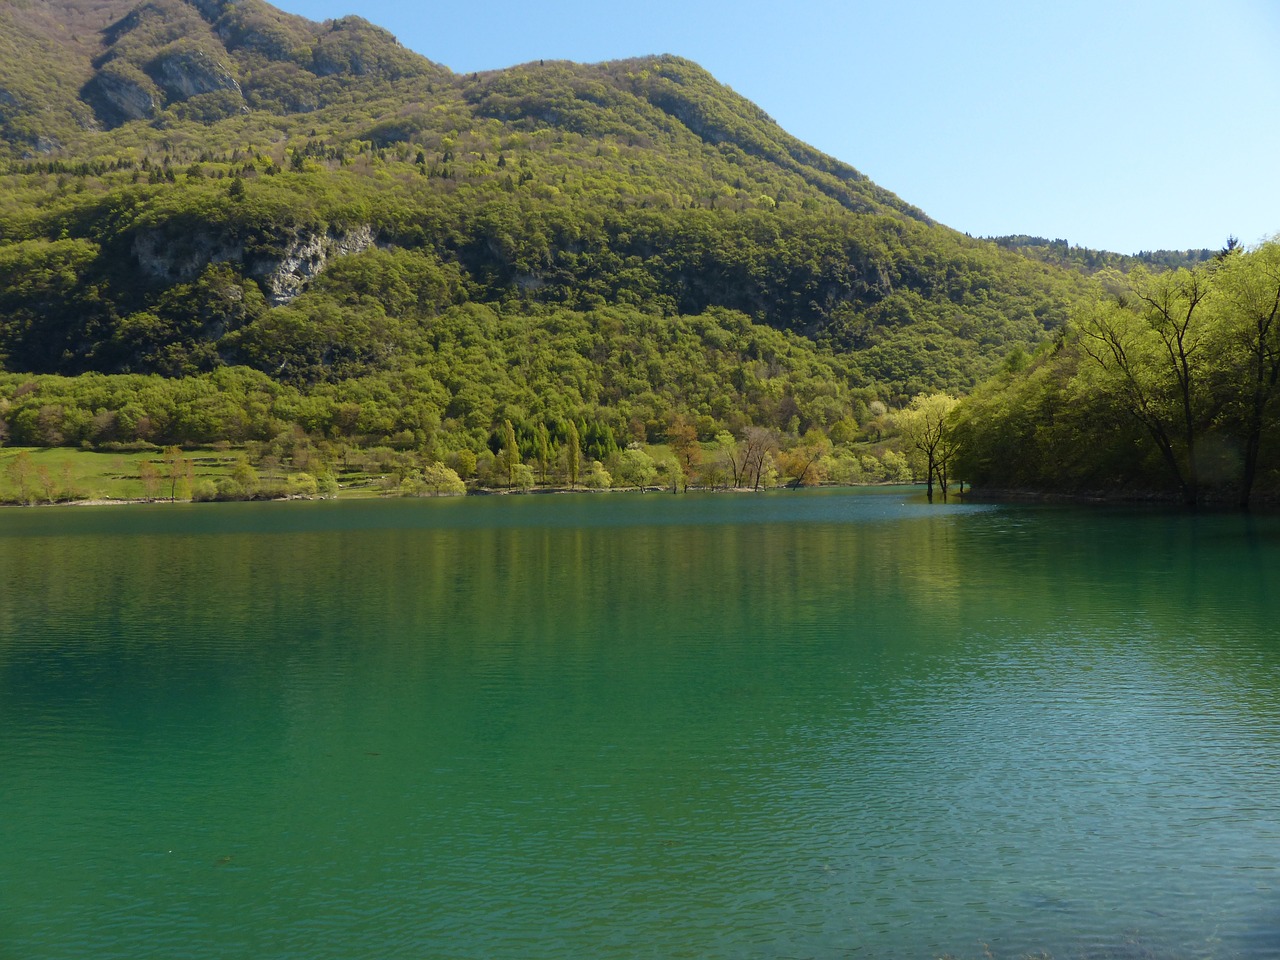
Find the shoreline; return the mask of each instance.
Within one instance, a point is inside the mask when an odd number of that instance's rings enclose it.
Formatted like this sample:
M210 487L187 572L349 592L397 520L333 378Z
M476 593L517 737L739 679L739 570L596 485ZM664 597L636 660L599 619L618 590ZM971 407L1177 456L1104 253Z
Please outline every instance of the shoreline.
M279 503L293 501L424 500L530 496L655 494L678 496L686 494L747 495L800 490L864 489L895 486L925 487L923 482L907 484L826 484L803 487L782 486L757 490L746 488L690 488L677 492L665 487L592 489L560 487L523 490L481 488L470 489L464 494L414 496L384 495L371 490L359 490L330 497L300 495L218 500L92 497L69 500L32 502L0 501L0 508L90 507L171 504ZM1175 494L1154 491L1094 492L1069 493L1023 490L970 490L961 495L950 497L949 504L1067 505L1125 507L1145 507L1192 512L1198 509L1219 511L1280 510L1280 498L1259 496L1246 508L1241 508L1232 497L1207 498L1195 507L1185 507ZM935 506L947 505L935 497Z
M1227 495L1206 495L1193 507L1186 506L1177 493L1170 491L1136 490L1064 492L1056 491L1012 490L1005 489L976 491L972 489L963 496L965 502L992 504L1045 504L1117 506L1146 506L1177 509L1190 512L1200 509L1225 510L1247 510L1256 508L1275 509L1280 508L1280 496L1259 492L1254 494L1248 507L1241 507L1234 492Z
M747 488L690 488L677 492L665 487L637 487L599 489L558 487L521 490L481 488L470 489L464 494L454 494L415 496L383 495L373 491L353 491L347 495L328 497L294 495L273 497L204 500L159 498L113 498L99 497L23 503L12 501L0 501L0 508L79 507L169 504L277 503L295 501L410 500L464 499L475 497L543 496L580 494L601 495L630 494L658 494L681 497L685 493L750 495L782 491L829 489L858 489L897 486L925 487L923 483L901 484L876 483L872 484L830 484L802 487L781 486L758 490Z

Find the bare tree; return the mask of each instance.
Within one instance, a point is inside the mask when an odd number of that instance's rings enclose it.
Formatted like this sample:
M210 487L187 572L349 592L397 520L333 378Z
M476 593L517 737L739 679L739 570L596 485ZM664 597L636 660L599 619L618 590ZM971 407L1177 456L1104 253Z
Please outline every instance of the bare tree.
M765 466L771 453L777 450L777 432L767 427L751 426L744 429L742 457L742 483L750 484L753 490L759 491Z

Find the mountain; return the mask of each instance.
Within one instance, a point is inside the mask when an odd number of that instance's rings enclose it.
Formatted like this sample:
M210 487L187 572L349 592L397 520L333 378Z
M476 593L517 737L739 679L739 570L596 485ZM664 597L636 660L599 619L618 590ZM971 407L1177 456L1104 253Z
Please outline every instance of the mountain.
M214 392L250 381L271 397L300 397L321 412L275 409L271 425L178 428L169 414L143 417L155 436L186 441L280 426L377 438L405 432L452 445L478 443L499 421L581 417L661 438L663 422L686 415L707 435L752 423L803 431L863 417L871 400L899 401L926 389L964 390L1055 334L1087 284L1082 275L952 231L847 165L791 137L763 112L686 59L658 56L591 65L546 61L462 76L401 47L389 33L355 16L318 24L252 0L16 0L0 9L0 349L0 386L14 438L96 441L92 407L70 398L68 385L28 375L184 378ZM16 410L41 406L82 411L49 431L19 426ZM132 389L113 379L98 408L117 414ZM126 439L138 413L111 428Z
M308 111L387 81L405 78L444 78L447 71L400 47L389 34L355 16L319 25L252 0L154 0L137 6L127 0L15 0L0 12L4 58L0 63L0 101L5 139L21 153L55 153L65 144L85 145L82 132L116 128L130 121L193 118L205 123L253 110Z

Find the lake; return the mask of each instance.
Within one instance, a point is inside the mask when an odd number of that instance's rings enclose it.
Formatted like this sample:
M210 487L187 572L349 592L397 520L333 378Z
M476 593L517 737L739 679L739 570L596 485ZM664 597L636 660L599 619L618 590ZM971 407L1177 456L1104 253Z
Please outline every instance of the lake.
M877 958L1276 958L1280 944L1280 517L1058 506L928 505L909 487L748 495L577 495L386 501L11 509L0 511L0 958Z

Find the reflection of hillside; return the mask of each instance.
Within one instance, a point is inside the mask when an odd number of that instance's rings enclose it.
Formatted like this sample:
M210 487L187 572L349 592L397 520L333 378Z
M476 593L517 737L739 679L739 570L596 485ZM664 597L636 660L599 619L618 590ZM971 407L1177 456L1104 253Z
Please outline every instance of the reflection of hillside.
M814 656L864 650L873 662L886 650L932 643L941 622L953 623L959 570L953 518L918 517L893 525L786 523L786 498L777 517L738 526L727 518L763 500L713 497L687 515L646 527L644 502L589 501L587 526L555 525L582 508L571 501L441 505L426 521L419 505L373 504L372 529L346 529L325 505L152 509L64 514L40 536L0 541L0 572L11 587L0 607L0 667L15 684L72 683L77 694L109 699L115 686L101 682L124 671L121 690L133 683L224 693L245 677L265 672L283 710L324 686L386 676L454 700L445 688L460 675L487 689L509 684L516 692L561 677L566 698L586 684L617 683L614 706L641 719L667 710L673 719L689 715L687 680L657 685L637 696L641 677L705 676L713 698L760 688L759 662L792 650L771 669L780 683L807 670ZM593 527L592 509L627 517L626 526ZM611 659L626 665L622 675L599 677L598 666ZM382 709L378 697L351 706L367 713ZM715 522L699 524L705 509Z
M1275 876L1276 605L1264 588L1278 546L1273 520L993 508L931 509L892 491L758 496L492 498L487 500L9 511L0 551L0 769L4 769L5 880L19 863L55 884L57 855L112 864L109 880L86 880L102 903L149 902L179 878L136 852L160 836L179 836L202 871L233 857L272 890L300 891L318 918L366 911L452 955L481 955L474 937L520 935L558 912L592 923L563 935L584 956L598 932L672 956L721 929L731 947L794 935L796 954L838 956L854 942L874 955L966 955L968 945L996 937L1011 955L1081 956L1073 935L1112 945L1163 910L1149 956L1171 956L1211 928L1229 937L1270 901L1255 879ZM11 883L25 916L52 909L39 889ZM280 927L271 911L235 918L255 936ZM76 916L89 927L106 915L93 902Z
M289 691L384 672L428 690L459 674L524 690L561 675L569 692L579 683L617 682L616 708L650 716L663 698L661 685L628 703L638 679L696 671L721 690L758 689L757 658L769 659L777 683L803 682L815 659L829 664L828 681L884 670L905 677L922 668L953 673L1054 637L1064 663L1087 664L1107 655L1130 656L1139 642L1149 663L1196 685L1216 678L1235 696L1248 696L1260 679L1239 672L1265 668L1268 632L1279 611L1264 586L1275 544L1266 521L1028 510L937 513L914 509L890 521L783 522L786 510L745 523L724 522L727 498L710 498L684 515L660 502L590 501L582 525L574 525L581 502L542 500L525 505L458 503L426 515L412 505L373 504L372 529L353 529L304 504L274 532L252 533L258 516L280 525L280 508L215 508L246 532L200 532L184 519L210 513L121 513L122 528L103 539L72 533L0 541L0 571L9 587L0 609L0 668L25 678L69 663L86 672L119 670L122 661L157 684L232 684L240 674L268 669L286 704ZM603 681L592 672L607 660L625 664L625 675ZM617 512L621 526L596 526L595 509ZM157 534L131 533L126 527L142 516ZM647 508L667 511L656 525L643 524ZM283 643L289 651L289 670L274 670ZM810 505L844 502L816 495ZM82 517L62 514L71 530Z

